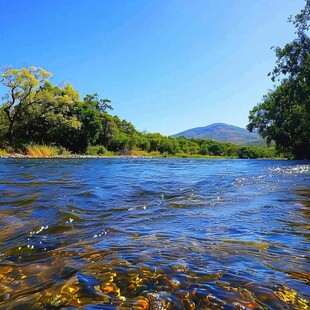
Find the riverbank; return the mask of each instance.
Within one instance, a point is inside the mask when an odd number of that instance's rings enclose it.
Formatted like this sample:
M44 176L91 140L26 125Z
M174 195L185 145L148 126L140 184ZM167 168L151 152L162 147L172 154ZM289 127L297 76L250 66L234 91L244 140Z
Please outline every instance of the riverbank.
M190 158L213 159L239 159L235 156L220 156L202 155L196 154L192 155L188 154L175 154L177 155L158 154L150 153L149 155L145 154L129 155L119 155L115 154L103 155L98 155L76 154L54 155L48 155L44 156L42 155L38 156L18 153L13 153L9 154L0 154L0 158L29 159L101 159L108 158L106 159L119 158L149 158L147 159L156 158Z
M131 159L162 159L166 158L195 159L251 159L249 158L239 158L235 156L227 157L229 156L220 156L198 155L158 155L154 156L152 155L148 156L134 155L96 155L74 154L64 155L42 156L34 156L15 153L17 154L4 154L0 155L0 159L59 159ZM287 160L287 158L275 157L271 158L255 158L261 160Z
M250 159L248 158L257 159L257 158L264 159L282 159L281 157L271 156L259 156L254 154L245 147L245 152L239 154L239 156L235 155L228 155L192 154L184 153L170 154L166 152L162 153L156 151L148 152L140 150L132 150L125 154L119 154L116 152L111 152L107 151L100 153L98 152L102 150L97 148L93 149L89 149L86 154L81 154L71 153L65 150L43 145L32 145L26 147L24 152L20 150L16 151L10 150L0 149L0 158L29 159L41 159L43 158L48 159L93 159L116 158L144 158L148 159L155 158L176 158L215 159Z
M77 154L63 155L43 156L33 156L21 154L9 154L5 155L0 155L0 158L10 158L19 159L17 158L26 159L85 159L106 158L155 158L151 156L141 156L121 155L111 155L107 156L103 155L99 156L100 155L81 155Z

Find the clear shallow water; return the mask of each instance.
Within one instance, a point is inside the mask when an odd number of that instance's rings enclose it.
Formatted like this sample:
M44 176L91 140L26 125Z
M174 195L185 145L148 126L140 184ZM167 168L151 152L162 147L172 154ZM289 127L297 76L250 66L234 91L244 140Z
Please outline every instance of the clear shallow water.
M310 163L289 161L154 159L87 159L50 160L0 159L0 309L309 309L310 291L310 238Z

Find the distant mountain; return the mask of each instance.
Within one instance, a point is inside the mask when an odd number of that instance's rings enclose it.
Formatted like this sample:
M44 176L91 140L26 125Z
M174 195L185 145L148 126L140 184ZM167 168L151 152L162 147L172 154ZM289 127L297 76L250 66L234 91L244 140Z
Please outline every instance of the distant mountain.
M223 142L230 142L238 145L251 146L266 146L265 141L259 136L257 132L250 133L247 129L223 123L215 123L204 127L200 127L189 129L185 131L173 135L173 137L177 137L184 136L188 138L207 138Z

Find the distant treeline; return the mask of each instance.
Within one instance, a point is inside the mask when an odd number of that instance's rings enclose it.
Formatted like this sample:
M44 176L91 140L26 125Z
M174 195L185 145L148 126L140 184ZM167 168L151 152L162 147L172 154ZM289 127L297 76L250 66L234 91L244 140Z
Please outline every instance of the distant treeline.
M4 97L4 101L0 109L0 147L23 150L30 144L52 145L74 153L98 155L104 155L110 152L127 155L134 153L138 155L151 153L166 156L176 155L181 156L201 155L238 157L243 158L274 157L273 149L250 147L239 147L230 143L225 143L207 139L188 139L184 137L174 138L164 136L158 133L144 133L137 131L131 123L116 116L112 116L107 112L113 108L108 99L100 99L97 94L90 94L81 99L78 93L69 83L61 87L52 85L49 80L51 74L41 68L32 67L19 69L6 69L2 75L1 83L9 89Z

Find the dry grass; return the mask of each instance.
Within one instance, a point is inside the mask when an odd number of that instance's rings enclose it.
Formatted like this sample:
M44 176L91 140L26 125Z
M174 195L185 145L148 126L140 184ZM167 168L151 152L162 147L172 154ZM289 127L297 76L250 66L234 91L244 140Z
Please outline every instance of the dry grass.
M31 146L26 146L26 151L27 155L35 157L47 157L54 156L58 154L58 152L57 148L43 145L29 145Z
M9 153L4 149L0 149L0 156L6 155Z

